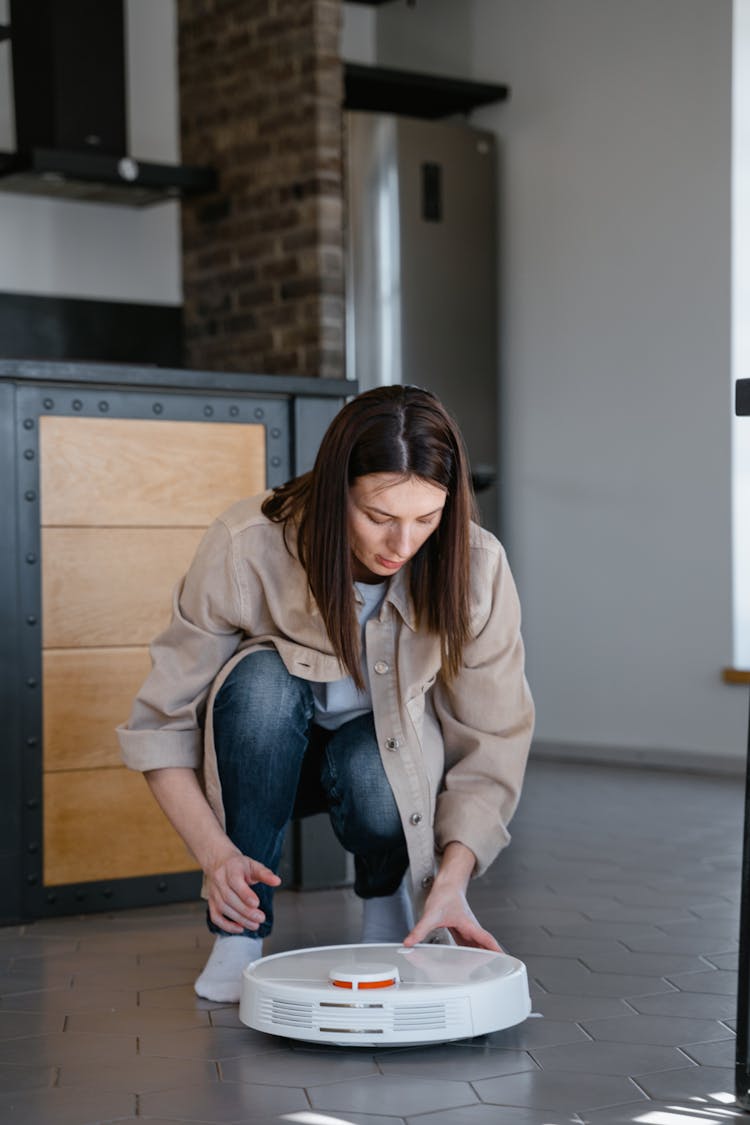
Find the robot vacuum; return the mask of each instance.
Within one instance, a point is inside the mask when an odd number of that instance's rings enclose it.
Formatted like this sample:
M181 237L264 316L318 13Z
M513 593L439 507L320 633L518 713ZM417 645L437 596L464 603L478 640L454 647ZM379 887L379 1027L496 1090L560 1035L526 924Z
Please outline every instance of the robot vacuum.
M272 1035L342 1046L417 1045L478 1036L510 1027L528 1018L531 1008L525 964L508 954L455 946L423 944L408 948L398 944L361 944L304 949L267 956L248 965L243 974L239 1018L247 1026Z

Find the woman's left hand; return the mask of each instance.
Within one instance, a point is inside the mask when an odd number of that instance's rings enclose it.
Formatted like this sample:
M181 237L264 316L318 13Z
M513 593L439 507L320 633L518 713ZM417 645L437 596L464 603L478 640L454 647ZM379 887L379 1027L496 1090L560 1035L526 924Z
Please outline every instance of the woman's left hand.
M481 926L469 906L466 896L466 888L475 863L475 856L468 848L457 842L452 842L446 847L439 872L429 894L421 917L404 941L404 945L411 946L425 940L434 929L447 928L459 945L486 949L502 953L502 949L492 934Z

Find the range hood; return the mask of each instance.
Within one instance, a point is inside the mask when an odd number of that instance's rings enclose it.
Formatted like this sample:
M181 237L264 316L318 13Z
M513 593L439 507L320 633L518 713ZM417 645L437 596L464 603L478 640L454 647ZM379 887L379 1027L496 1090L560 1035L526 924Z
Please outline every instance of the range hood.
M10 0L10 25L0 30L0 39L9 39L12 61L17 152L0 152L0 190L93 202L142 206L215 189L217 175L212 168L140 161L127 153L125 30L123 0Z

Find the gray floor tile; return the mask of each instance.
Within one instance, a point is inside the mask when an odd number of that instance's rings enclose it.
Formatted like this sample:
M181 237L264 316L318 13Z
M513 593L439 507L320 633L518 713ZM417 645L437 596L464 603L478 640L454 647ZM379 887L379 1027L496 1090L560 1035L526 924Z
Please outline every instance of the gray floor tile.
M535 1049L531 1054L545 1071L559 1071L634 1076L691 1065L690 1061L674 1047L639 1043L616 1043L596 1041L584 1043Z
M65 1014L61 1012L0 1012L0 1040L19 1038L31 1035L39 1035L63 1032L66 1018Z
M733 1036L730 1038L713 1042L703 1042L687 1045L682 1048L686 1054L701 1066L722 1067L734 1067L736 1056L736 1040Z
M711 939L704 936L687 935L680 933L667 934L659 931L651 934L625 935L621 938L623 945L635 952L668 952L703 955L722 954L736 950L738 943L736 937L732 939L722 937Z
M53 989L14 994L0 999L0 1011L57 1012L70 1013L76 1011L86 1011L101 1012L137 1006L137 994L136 990L122 991L75 987L67 989Z
M184 984L161 988L141 989L137 994L139 1006L145 1009L173 1009L211 1011L226 1007L223 1003L204 1000L196 995L192 984Z
M571 962L568 971L544 971L534 977L548 993L559 995L613 997L627 999L631 997L674 992L674 990L663 978L654 976L602 973L594 973Z
M0 996L5 997L18 993L27 992L33 990L50 989L71 987L72 981L72 973L63 969L54 968L37 959L19 962L16 967L12 967L0 976Z
M675 974L667 974L667 979L682 991L687 992L704 993L736 997L737 993L737 973L732 970L718 970Z
M386 1076L370 1077L360 1081L309 1087L307 1091L312 1107L321 1110L365 1112L375 1107L386 1115L406 1116L474 1104L479 1100L468 1082L464 1082L409 1076Z
M0 1093L10 1093L29 1089L51 1087L54 1083L57 1072L55 1067L14 1066L10 1065L0 1065Z
M170 1034L147 1033L139 1039L140 1055L170 1058L186 1058L218 1060L242 1057L248 1054L277 1050L279 1042L271 1037L244 1027L240 1030L220 1027L211 1027Z
M99 1063L94 1067L87 1061L80 1060L73 1063L65 1063L60 1069L57 1085L64 1087L86 1087L90 1089L120 1091L138 1094L200 1083L216 1083L220 1077L214 1062L191 1060L137 1057L106 1064Z
M197 1010L152 1009L130 1008L107 1013L78 1012L68 1016L65 1030L69 1032L89 1032L106 1035L113 1034L139 1034L182 1031L190 1029L211 1026L208 1012Z
M473 1106L425 1115L411 1116L407 1119L407 1125L575 1125L580 1122L579 1116L566 1113L551 1114L543 1110L526 1109L515 1107L503 1109L501 1118L498 1114L498 1107L493 1105L479 1104Z
M584 1019L607 1018L631 1015L633 1009L621 999L609 997L583 996L582 995L568 996L555 995L540 993L533 996L533 1011L551 1019L564 1020L577 1022Z
M229 1082L215 1084L186 1086L144 1094L139 1101L140 1117L158 1116L185 1121L228 1123L236 1121L253 1122L262 1115L287 1114L310 1109L308 1101L302 1089Z
M0 1062L7 1065L56 1066L85 1059L90 1063L113 1063L135 1057L137 1048L136 1035L117 1035L103 1036L92 1034L66 1032L62 1034L53 1034L3 1041L0 1045Z
M649 1096L655 1099L686 1098L704 1098L709 1105L731 1105L734 1099L735 1080L733 1068L698 1066L685 1070L673 1070L645 1076L639 1079L639 1083Z
M135 1098L131 1095L118 1092L53 1088L9 1094L0 1094L0 1119L4 1123L17 1122L22 1125L96 1125L135 1114Z
M335 1053L315 1050L292 1050L278 1045L275 1051L258 1055L247 1053L241 1058L228 1059L220 1064L221 1078L226 1081L263 1084L281 1086L286 1085L301 1088L331 1082L337 1082L377 1075L379 1071L372 1053L342 1050Z
M705 1104L696 1104L695 1100L678 1098L667 1101L648 1101L646 1110L642 1104L638 1107L633 1105L617 1107L607 1110L597 1111L583 1115L584 1125L644 1125L644 1117L648 1125L726 1125L735 1119L745 1123L748 1119L742 1112L727 1105L715 1105L716 1114L712 1112L712 1106Z
M629 998L628 1002L638 1013L649 1014L723 1020L732 1017L736 1010L736 998L704 994L681 992L673 992L659 996L653 995Z
M527 1050L534 1047L578 1042L587 1039L586 1035L577 1024L571 1021L556 1020L545 1018L530 1017L522 1023L510 1028L481 1037L481 1041L493 1047ZM465 1040L456 1045L475 1044L477 1040Z
M526 1051L495 1048L485 1044L463 1049L453 1046L434 1046L376 1053L375 1059L382 1073L388 1075L403 1075L412 1074L427 1078L431 1077L470 1082L478 1079L501 1076L536 1069L535 1063Z
M594 972L605 972L621 974L666 976L673 980L674 973L706 971L707 967L699 956L673 953L639 953L626 950L620 950L613 953L580 954L580 959L588 969Z
M497 1079L490 1079L472 1083L483 1102L501 1106L520 1106L554 1111L581 1112L586 1110L637 1101L643 1106L646 1098L630 1079L617 1076L603 1076L593 1073L584 1075L579 1073L571 1074L552 1072L531 1072Z
M736 971L738 963L738 953L735 951L726 953L709 955L704 957L714 968L727 970Z
M581 1026L594 1040L619 1043L640 1043L670 1046L683 1046L689 1043L706 1043L727 1038L728 1031L719 1021L651 1015L631 1015L623 1018L611 1019L587 1020Z

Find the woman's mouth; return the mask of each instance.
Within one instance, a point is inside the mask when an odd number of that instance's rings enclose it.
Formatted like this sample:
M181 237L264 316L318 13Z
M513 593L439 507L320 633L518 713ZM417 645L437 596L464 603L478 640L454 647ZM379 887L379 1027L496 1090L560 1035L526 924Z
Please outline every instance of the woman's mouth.
M378 555L375 556L377 564L388 569L394 570L398 569L403 565L403 561L392 561L384 558Z

